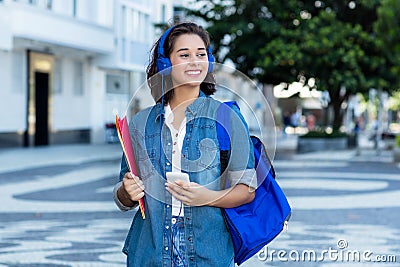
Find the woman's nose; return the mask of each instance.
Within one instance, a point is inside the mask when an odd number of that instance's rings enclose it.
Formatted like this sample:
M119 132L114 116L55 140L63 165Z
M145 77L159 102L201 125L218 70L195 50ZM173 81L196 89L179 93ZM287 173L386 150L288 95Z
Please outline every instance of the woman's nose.
M189 58L189 62L192 63L196 61L195 55L190 55Z
M199 63L199 61L196 57L196 55L190 55L189 59L189 63L193 65L198 65Z

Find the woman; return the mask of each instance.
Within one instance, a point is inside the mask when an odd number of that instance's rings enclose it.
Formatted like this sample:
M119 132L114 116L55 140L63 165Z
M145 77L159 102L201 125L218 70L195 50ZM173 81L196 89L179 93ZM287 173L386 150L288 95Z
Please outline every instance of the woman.
M253 152L246 123L238 110L231 110L231 154L226 176L229 188L221 189L221 172L216 123L216 115L220 103L209 96L215 92L215 84L212 72L214 58L212 57L208 33L201 27L193 23L182 23L169 28L155 44L151 61L147 69L147 79L157 104L136 114L129 123L140 178L132 175L128 170L124 158L121 163L120 180L114 190L115 201L121 210L130 210L137 206L137 201L144 196L146 211L146 219L142 220L140 212L136 213L127 237L123 251L127 256L127 266L233 266L233 247L231 238L225 224L220 208L235 207L252 201L254 197L254 163ZM187 174L188 182L183 179L174 182L166 182L166 176Z

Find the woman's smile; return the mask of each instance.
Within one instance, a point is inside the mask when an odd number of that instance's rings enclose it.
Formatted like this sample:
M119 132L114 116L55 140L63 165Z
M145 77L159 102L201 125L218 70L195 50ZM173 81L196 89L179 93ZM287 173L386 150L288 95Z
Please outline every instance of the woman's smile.
M185 71L186 74L190 76L198 76L200 75L202 71L200 70L189 70Z

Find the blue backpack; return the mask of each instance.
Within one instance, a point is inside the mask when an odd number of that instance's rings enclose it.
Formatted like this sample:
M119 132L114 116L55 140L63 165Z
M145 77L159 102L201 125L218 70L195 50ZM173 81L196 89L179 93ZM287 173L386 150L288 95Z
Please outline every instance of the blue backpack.
M266 245L272 241L286 226L291 215L291 208L286 197L278 184L275 180L275 172L266 152L264 145L258 137L250 136L254 147L255 164L258 186L255 192L255 197L252 202L233 208L229 208L221 209L233 241L235 257L235 263L241 264L261 250ZM221 174L224 173L229 161L230 142L228 132L230 132L230 117L231 107L234 105L239 108L236 102L232 101L222 103L218 109L217 122L217 132L220 149L221 165Z

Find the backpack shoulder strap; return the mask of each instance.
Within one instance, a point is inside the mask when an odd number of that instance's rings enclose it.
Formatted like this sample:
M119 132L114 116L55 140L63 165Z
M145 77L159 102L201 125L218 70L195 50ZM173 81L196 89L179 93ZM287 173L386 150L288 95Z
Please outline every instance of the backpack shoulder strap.
M216 125L218 139L220 148L220 150L230 150L230 142L229 133L231 132L230 117L231 107L234 105L238 107L239 108L236 102L234 101L230 101L228 102L224 102L219 106L217 114L217 127Z
M221 175L222 175L221 184L221 190L225 185L225 175L223 175L228 165L230 154L231 145L230 142L230 136L231 128L230 117L231 107L236 106L239 110L239 107L236 101L231 101L227 102L223 102L219 107L217 113L217 123L216 128L220 151Z

